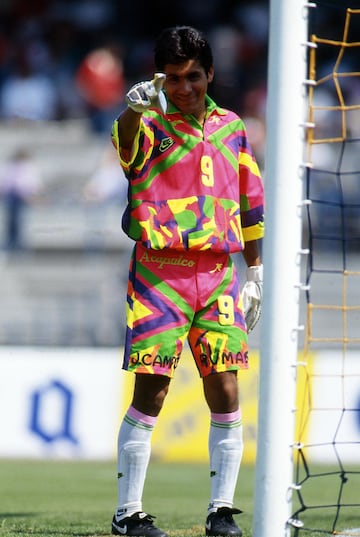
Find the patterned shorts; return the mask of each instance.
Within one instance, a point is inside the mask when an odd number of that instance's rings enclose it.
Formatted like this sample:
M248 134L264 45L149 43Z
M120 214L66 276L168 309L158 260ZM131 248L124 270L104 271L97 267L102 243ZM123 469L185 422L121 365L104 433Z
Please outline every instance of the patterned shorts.
M247 334L242 309L240 284L235 265L229 255L203 251L150 250L137 243L134 248L130 264L127 300L127 326L124 361L123 368L138 373L158 374L172 377L179 363L184 344L187 338L201 378L213 373L248 368Z

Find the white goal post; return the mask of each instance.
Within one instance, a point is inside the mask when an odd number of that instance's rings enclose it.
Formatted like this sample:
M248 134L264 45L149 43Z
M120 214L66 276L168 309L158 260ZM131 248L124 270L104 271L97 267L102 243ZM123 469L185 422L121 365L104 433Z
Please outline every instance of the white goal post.
M296 367L298 344L300 263L301 259L301 212L304 142L305 134L304 130L306 95L307 22L308 10L311 6L302 0L270 0L270 18L266 134L265 183L266 205L266 231L263 244L264 282L264 296L260 342L259 410L253 527L253 537L282 537L290 535L289 519L291 511L292 465L294 433L294 416L296 389Z

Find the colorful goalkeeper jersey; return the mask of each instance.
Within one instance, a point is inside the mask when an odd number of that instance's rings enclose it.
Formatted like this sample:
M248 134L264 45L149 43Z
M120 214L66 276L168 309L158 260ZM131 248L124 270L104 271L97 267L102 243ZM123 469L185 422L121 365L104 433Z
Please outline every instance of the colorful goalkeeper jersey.
M153 110L143 113L131 157L127 160L120 154L117 121L113 125L112 140L118 152L121 164L129 181L129 202L123 218L123 229L129 237L146 247L157 250L167 249L182 250L210 250L216 252L235 252L244 249L244 242L258 239L263 236L263 186L257 165L247 138L243 122L235 113L218 107L207 95L207 115L202 127L192 115L183 116L170 102L166 117Z

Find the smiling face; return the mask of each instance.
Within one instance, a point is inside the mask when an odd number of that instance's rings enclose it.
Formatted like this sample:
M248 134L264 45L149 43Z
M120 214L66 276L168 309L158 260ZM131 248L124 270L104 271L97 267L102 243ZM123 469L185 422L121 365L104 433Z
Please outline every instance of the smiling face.
M201 65L198 60L191 59L179 64L166 64L164 70L166 77L164 87L166 91L168 99L184 114L191 114L199 121L203 121L205 114L205 96L207 91L208 85L213 79L214 72L212 66L207 74Z

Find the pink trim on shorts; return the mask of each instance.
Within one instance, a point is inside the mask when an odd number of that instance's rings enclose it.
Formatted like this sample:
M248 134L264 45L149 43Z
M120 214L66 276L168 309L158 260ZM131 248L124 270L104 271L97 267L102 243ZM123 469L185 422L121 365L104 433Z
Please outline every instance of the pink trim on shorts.
M211 419L214 421L221 423L227 423L235 421L241 419L241 410L239 407L239 409L233 412L229 413L211 413Z
M143 423L150 426L154 426L157 420L157 417L151 416L144 414L136 409L132 406L130 406L127 412L128 416L134 419L135 420Z

